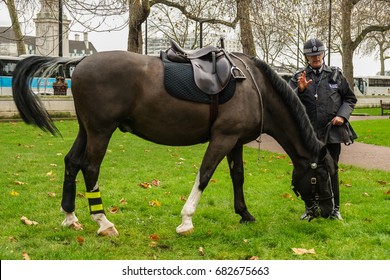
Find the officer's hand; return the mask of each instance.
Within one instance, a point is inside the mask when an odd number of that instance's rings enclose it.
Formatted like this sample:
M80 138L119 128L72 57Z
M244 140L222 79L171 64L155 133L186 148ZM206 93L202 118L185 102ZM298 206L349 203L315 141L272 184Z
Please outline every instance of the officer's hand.
M311 79L308 81L306 77L306 71L303 71L298 78L297 83L298 88L299 92L302 92L307 89L310 84L312 81L312 79Z
M332 121L332 125L340 126L341 125L345 122L345 119L343 117L337 116L333 118Z

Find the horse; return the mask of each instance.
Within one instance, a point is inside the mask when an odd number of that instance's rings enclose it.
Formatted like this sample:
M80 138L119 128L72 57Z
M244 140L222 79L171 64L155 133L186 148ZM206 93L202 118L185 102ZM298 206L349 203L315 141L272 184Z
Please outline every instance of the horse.
M190 194L181 211L182 222L176 229L177 234L186 235L192 233L194 229L192 218L203 193L219 163L226 157L234 190L234 208L243 223L256 221L246 206L243 189L244 179L243 146L267 133L279 142L293 162L292 183L296 195L301 197L313 218L321 217L328 218L334 207L333 194L331 188L330 175L334 173L334 163L328 153L324 143L317 138L303 106L294 92L284 80L264 61L239 53L232 53L231 60L240 67L247 78L236 82L235 92L230 100L218 106L218 113L210 123L210 105L183 100L171 96L164 87L163 65L161 58L123 51L100 52L84 58L41 57L35 56L26 58L17 65L13 78L13 99L25 123L34 125L45 131L54 135L61 135L37 95L32 92L30 82L35 73L50 72L70 62L76 66L71 79L71 87L79 128L77 136L70 150L64 158L65 169L62 194L61 209L65 216L62 226L78 229L84 229L75 214L76 177L80 169L84 177L90 215L98 226L97 234L103 236L114 236L119 234L114 224L106 218L98 182L100 168L112 134L118 129L123 132L129 132L146 140L163 145L176 146L187 146L209 142Z

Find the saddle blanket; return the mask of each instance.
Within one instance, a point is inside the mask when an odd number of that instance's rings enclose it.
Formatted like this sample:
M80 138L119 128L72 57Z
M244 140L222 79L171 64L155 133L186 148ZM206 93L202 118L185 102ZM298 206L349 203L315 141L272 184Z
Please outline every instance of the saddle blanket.
M161 58L164 65L164 82L165 88L170 95L177 98L184 100L200 103L210 104L212 100L212 96L203 92L199 89L195 83L194 78L192 66L190 63L178 63L169 61L166 57L166 55L163 51L161 54ZM218 100L220 105L228 101L233 97L235 90L235 80L231 78L227 86L219 94Z

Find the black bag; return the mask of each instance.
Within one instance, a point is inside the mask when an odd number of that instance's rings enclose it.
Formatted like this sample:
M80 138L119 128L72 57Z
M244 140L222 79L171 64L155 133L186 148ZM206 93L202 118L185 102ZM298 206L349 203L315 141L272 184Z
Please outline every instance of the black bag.
M348 121L345 121L342 125L338 126L332 125L331 121L327 124L326 129L324 140L325 143L343 143L348 146L349 145L354 143L354 140L358 138L358 136L357 135Z

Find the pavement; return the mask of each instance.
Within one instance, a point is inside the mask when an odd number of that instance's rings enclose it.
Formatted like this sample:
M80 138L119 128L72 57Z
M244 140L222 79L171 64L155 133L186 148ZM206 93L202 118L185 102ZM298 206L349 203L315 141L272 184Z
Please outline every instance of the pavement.
M355 142L348 146L342 144L341 153L339 163L347 165L352 165L363 168L368 169L375 169L387 171L390 171L390 147L385 147ZM270 136L266 134L263 134L261 139L260 148L261 150L265 150L273 152L286 154L280 145ZM355 121L371 119L389 119L389 116L379 116L375 117L365 116L351 116L350 121ZM249 147L258 148L259 144L255 141L247 144Z

